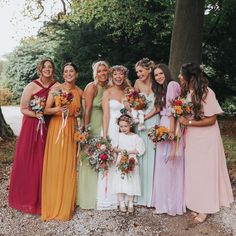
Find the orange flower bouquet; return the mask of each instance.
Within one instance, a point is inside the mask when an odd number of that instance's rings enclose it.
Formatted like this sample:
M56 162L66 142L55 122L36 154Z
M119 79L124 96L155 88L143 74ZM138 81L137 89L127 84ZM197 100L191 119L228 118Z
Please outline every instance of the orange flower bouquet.
M177 99L172 102L172 106L171 111L174 116L177 117L184 115L184 116L186 115L190 115L192 112L192 107L193 105L191 101L190 103L187 99L183 98L181 98L181 97Z
M152 141L152 142L156 144L158 142L165 141L167 138L169 134L169 129L164 126L155 125L155 126L150 128L148 132L148 136Z
M130 156L126 150L124 150L120 155L118 164L117 165L118 170L121 172L121 178L123 179L128 175L134 170L136 165L137 165L137 163L134 157Z
M82 144L87 144L89 141L91 127L89 126L85 127L83 126L79 126L77 127L76 128L76 132L74 134L74 140L79 143Z
M59 90L56 90L52 93L54 97L55 101L55 105L58 106L62 107L65 106L70 105L74 98L73 93L69 91L65 91L61 89L57 89ZM68 107L67 109L63 110L62 115L62 124L59 130L58 135L56 141L56 142L58 141L61 134L63 135L63 130L65 127L66 126L69 113ZM63 136L62 137L62 145L63 143Z

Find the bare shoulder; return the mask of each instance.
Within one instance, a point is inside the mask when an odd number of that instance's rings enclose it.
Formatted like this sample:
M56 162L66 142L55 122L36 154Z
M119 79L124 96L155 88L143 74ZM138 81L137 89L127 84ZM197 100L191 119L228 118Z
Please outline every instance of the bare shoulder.
M140 91L140 87L142 87L142 83L141 85L142 81L141 83L140 79L138 79L135 81L134 88L139 91Z
M76 86L77 91L78 91L80 96L82 96L83 92L83 90L78 86Z

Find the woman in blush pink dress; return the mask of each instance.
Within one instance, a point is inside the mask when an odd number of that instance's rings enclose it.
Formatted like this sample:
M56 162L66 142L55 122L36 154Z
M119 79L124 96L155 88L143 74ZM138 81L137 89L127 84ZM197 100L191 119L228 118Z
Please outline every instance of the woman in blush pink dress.
M181 124L187 126L186 137L185 160L186 201L186 205L192 212L195 217L194 219L195 223L200 223L204 221L208 214L212 214L218 212L221 206L229 207L233 200L232 190L227 169L223 145L216 115L224 113L223 112L216 99L215 94L208 86L208 82L203 71L199 65L192 63L182 64L179 77L182 88L182 94L192 101L193 105L193 116L187 118L182 116L179 120Z
M183 145L183 139L181 139L177 151L176 141L173 141L175 130L175 119L171 113L171 102L177 98L180 95L181 91L180 85L175 81L173 81L169 68L164 64L159 64L155 66L151 75L152 82L152 86L155 96L155 106L160 112L161 118L160 125L164 126L170 130L169 139L156 144L156 152L152 196L152 206L155 207L155 213L166 213L173 216L178 214L181 215L186 211L184 197L184 168Z

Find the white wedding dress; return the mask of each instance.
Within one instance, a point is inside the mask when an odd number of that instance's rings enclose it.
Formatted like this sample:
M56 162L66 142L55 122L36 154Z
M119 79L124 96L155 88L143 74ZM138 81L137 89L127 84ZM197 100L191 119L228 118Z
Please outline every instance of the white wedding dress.
M105 176L101 173L99 173L98 178L97 200L97 209L100 210L107 210L116 209L118 204L116 194L112 194L111 191L112 182L113 176L115 172L115 162L114 165L109 168L108 172ZM116 145L118 141L119 131L119 127L117 124L117 118L121 116L121 112L119 111L125 106L123 104L116 100L110 100L109 103L110 113L110 117L108 131L108 136L110 137L112 145Z

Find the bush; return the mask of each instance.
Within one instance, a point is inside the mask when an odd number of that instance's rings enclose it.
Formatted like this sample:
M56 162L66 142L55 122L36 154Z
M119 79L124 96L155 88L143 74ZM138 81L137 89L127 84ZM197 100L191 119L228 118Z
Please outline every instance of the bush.
M11 104L12 94L8 88L6 88L0 87L0 105L9 105Z
M222 105L222 107L225 113L231 115L236 115L236 96L234 96L226 98L225 102Z

